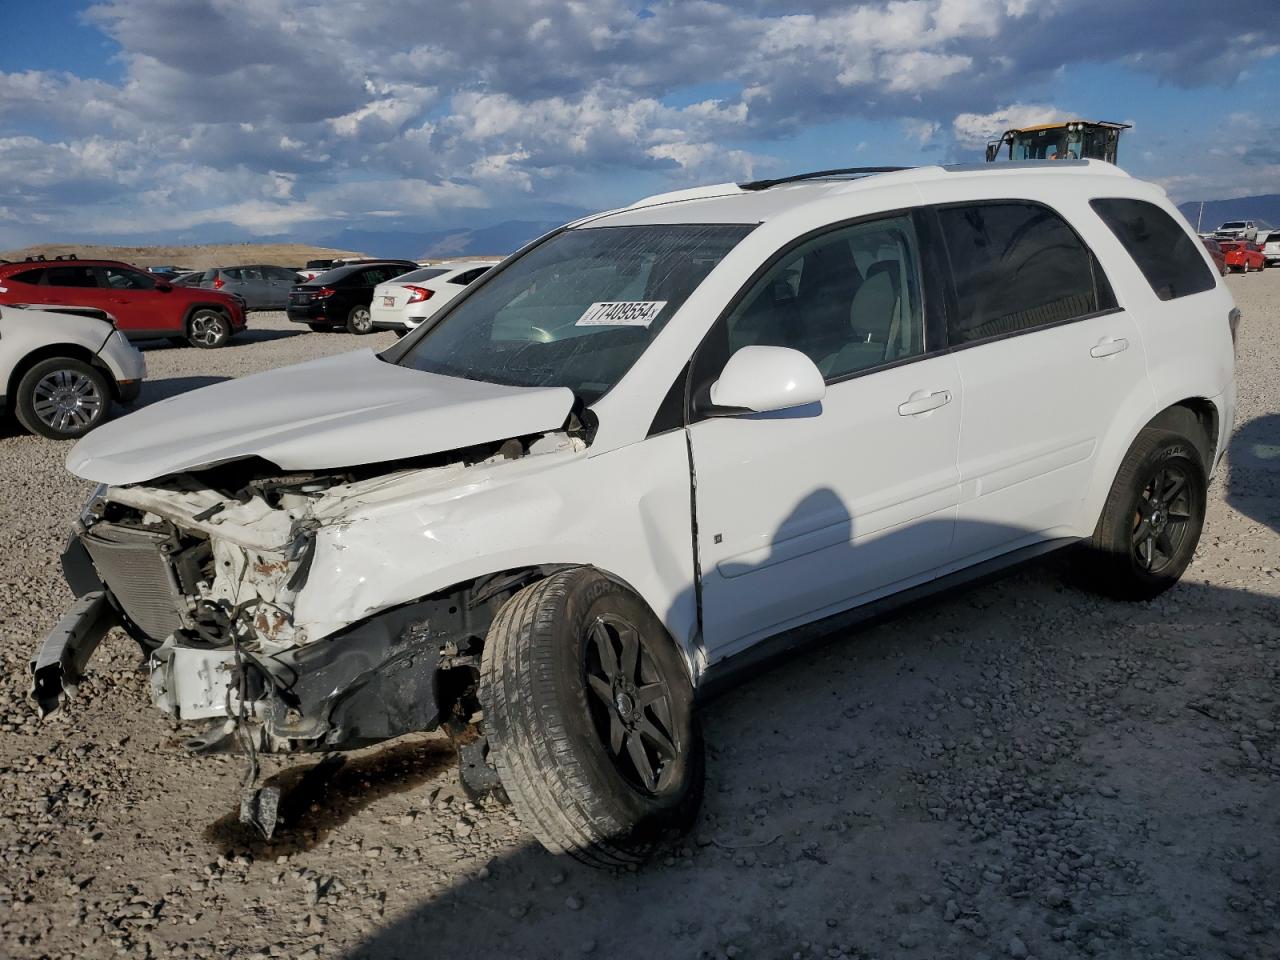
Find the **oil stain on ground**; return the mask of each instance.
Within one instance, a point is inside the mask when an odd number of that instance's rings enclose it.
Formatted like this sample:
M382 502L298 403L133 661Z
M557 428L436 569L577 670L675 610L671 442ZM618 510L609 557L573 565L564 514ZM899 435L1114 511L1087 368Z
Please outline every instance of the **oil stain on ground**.
M262 785L280 788L279 822L270 841L262 837L253 827L241 823L235 810L204 829L204 839L221 851L232 849L251 852L255 857L291 854L310 848L376 800L420 786L456 763L456 754L448 741L415 739L356 755L331 754L315 763L290 767L268 778Z

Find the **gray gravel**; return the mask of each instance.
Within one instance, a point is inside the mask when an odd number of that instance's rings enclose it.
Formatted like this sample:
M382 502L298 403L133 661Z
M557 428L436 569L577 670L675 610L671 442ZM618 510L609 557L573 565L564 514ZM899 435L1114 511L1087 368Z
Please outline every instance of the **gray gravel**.
M1280 376L1280 270L1228 279L1242 309L1239 428L1227 468L1215 481L1198 559L1183 584L1152 604L1126 606L1097 599L1066 584L1055 559L826 645L716 701L704 714L710 748L706 805L695 830L641 870L599 874L542 853L503 806L470 804L457 788L446 744L422 736L354 754L325 784L297 786L318 758L273 765L286 791L287 824L270 845L246 836L233 823L239 759L189 759L178 749L179 731L148 705L135 647L111 637L70 709L38 724L24 701L27 657L69 598L55 560L68 522L88 490L61 468L68 446L0 430L0 955L15 957L370 957L465 956L485 950L505 956L1112 958L1280 957ZM276 315L256 314L247 342L216 352L161 346L149 350L145 403L207 382L392 339L303 332Z

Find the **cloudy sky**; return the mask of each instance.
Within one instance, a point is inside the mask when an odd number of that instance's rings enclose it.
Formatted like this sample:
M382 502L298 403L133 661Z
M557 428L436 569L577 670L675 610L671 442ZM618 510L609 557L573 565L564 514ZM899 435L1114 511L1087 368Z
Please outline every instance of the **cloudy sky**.
M972 0L661 2L613 0L200 0L8 0L0 33L0 247L63 239L201 241L277 236L317 239L343 228L421 230L521 219L551 219L622 203L659 189L836 166L980 160L984 138L1008 125L1073 114L1135 123L1121 147L1122 166L1162 183L1178 201L1280 191L1280 2L1274 0Z

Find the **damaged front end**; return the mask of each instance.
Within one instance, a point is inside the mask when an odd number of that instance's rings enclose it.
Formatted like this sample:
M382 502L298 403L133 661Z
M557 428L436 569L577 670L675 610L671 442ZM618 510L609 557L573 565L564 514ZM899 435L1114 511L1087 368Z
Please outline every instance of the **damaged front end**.
M393 549L379 524L424 524L417 541L432 547L432 518L463 491L484 488L510 463L539 455L581 453L583 442L560 431L398 464L282 476L265 461L244 461L131 486L101 487L85 508L63 555L64 571L78 598L33 659L33 699L43 715L55 709L80 680L92 651L111 627L120 626L140 644L149 661L152 703L176 719L203 725L188 745L203 752L241 746L251 753L351 749L413 732L445 727L461 737L474 711L482 641L497 606L539 571L511 571L485 576L423 598L397 596L393 566L423 562ZM313 571L318 552L325 556L323 577ZM377 566L368 562L381 549L388 554ZM387 589L375 589L380 573Z

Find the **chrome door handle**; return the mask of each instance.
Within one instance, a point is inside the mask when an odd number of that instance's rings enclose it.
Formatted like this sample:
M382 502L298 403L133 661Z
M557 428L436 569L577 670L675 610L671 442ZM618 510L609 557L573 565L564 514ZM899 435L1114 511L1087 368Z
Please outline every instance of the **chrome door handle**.
M948 390L929 392L919 391L898 406L899 416L913 416L929 412L950 403L952 399L952 393Z
M1120 353L1128 348L1129 344L1128 340L1124 338L1106 338L1101 341L1090 350L1090 356L1096 358L1102 358Z

